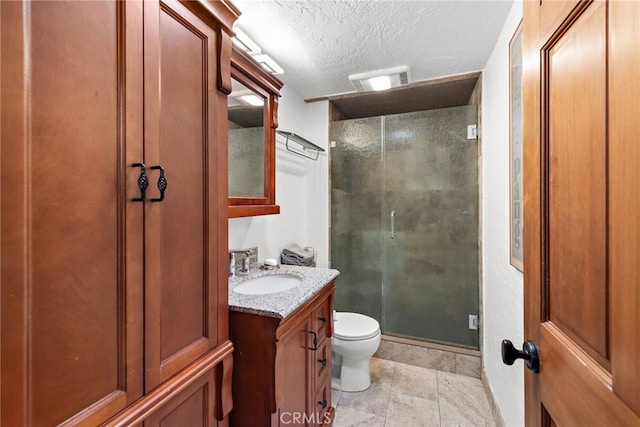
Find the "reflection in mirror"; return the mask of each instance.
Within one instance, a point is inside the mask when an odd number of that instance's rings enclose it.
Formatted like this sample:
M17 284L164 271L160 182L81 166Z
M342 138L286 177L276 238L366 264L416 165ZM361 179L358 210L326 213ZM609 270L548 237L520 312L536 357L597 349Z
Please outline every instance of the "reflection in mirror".
M258 197L264 197L264 174L265 152L264 118L265 98L251 90L241 83L232 78L232 91L228 98L228 138L229 184L228 188L229 196Z

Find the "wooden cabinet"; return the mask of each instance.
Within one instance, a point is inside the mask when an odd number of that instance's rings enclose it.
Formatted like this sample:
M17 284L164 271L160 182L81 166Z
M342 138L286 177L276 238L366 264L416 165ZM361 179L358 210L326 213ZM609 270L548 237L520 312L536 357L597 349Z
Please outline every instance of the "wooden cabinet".
M309 301L305 303L284 319L234 311L230 312L230 333L235 349L234 363L237 369L233 377L234 409L231 413L230 420L232 426L331 425L334 411L331 405L331 346L334 281L330 281Z
M232 101L236 101L236 92L230 93L229 104L229 132L238 132L238 129L231 129L231 122L236 127L246 128L240 121L247 122L254 129L262 128L261 136L263 141L255 141L263 146L256 152L263 157L262 164L255 165L252 169L264 171L261 181L262 189L255 194L237 194L231 187L228 200L229 206L228 210L230 218L273 214L280 214L280 206L276 204L276 190L275 186L276 164L276 129L278 125L277 112L278 108L279 92L283 85L280 80L260 67L255 61L241 51L234 48L232 52L231 65L231 73L233 78L242 88L247 90L264 102L262 107L246 107L239 111L232 106ZM248 153L256 150L238 146L237 151L230 147L230 167L233 168L239 160L234 158L234 152L237 156L248 157ZM242 170L247 168L238 168L240 175L234 174L230 179L245 180L249 178L242 175ZM254 142L245 137L238 142L247 145ZM246 90L242 90L237 93L238 97L247 96ZM261 120L254 118L255 114L262 115ZM236 106L241 103L235 102Z
M1 284L1 424L11 426L160 424L177 425L211 425L231 410L230 381L232 346L228 338L227 276L226 272L227 220L226 94L230 91L231 26L239 13L228 1L171 1L5 2L0 3L1 53ZM144 198L137 183L149 182ZM161 172L167 182L162 200Z

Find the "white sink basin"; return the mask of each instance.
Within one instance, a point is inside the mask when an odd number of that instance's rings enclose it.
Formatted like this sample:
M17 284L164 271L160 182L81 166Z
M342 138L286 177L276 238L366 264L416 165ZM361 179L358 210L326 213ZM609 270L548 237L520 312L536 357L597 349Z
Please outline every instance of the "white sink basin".
M268 275L246 280L232 290L235 292L246 295L259 295L270 294L289 290L301 284L302 280L297 277L289 275Z

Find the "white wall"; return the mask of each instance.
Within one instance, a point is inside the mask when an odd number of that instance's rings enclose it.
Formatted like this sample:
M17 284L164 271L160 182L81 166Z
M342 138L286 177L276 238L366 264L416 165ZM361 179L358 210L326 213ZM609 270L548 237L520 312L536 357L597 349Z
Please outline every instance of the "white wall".
M483 364L489 384L507 426L524 426L524 375L522 362L507 367L501 362L500 345L502 339L510 339L516 347L523 344L523 274L510 265L509 256L509 50L509 42L522 17L522 2L517 0L511 10L496 46L483 71L483 100L482 205L483 299Z
M281 214L242 218L229 219L229 248L233 249L259 246L259 261L270 257L278 259L281 251L288 244L295 243L301 246L313 246L318 253L317 266L328 267L328 159L327 152L321 154L316 162L291 153L284 147L284 139L277 135L276 166L276 202L281 208ZM285 85L281 93L280 103L278 113L279 129L295 133L326 149L328 140L328 101L308 104L296 93Z

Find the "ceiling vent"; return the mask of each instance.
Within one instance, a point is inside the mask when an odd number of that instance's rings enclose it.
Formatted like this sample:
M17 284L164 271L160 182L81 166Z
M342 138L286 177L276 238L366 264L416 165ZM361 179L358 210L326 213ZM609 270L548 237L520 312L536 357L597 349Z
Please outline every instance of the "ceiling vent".
M349 79L354 87L358 92L379 91L401 86L407 85L410 79L408 66L399 66L392 68L357 74L349 75Z

